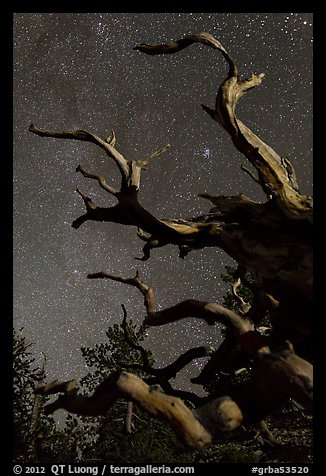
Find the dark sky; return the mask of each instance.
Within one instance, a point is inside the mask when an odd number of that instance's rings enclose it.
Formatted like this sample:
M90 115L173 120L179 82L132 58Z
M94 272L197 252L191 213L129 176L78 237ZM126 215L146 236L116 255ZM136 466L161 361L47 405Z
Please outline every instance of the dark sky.
M168 142L172 145L170 150L150 165L142 177L140 202L159 218L195 216L210 210L210 204L196 195L202 191L217 195L234 195L241 192L253 199L265 200L259 188L239 167L247 161L234 148L229 137L200 107L201 102L213 108L218 87L226 76L227 66L221 54L201 45L194 45L175 55L151 57L132 49L138 43L165 43L193 32L206 31L218 38L236 61L243 79L253 73L267 73L262 85L247 94L238 104L237 115L278 153L289 158L296 169L301 193L312 194L312 56L313 38L311 13L15 13L14 19L14 324L16 328L24 327L24 333L34 344L35 357L39 360L42 350L48 357L48 379L70 379L87 373L80 351L81 345L92 346L105 341L107 328L122 319L121 303L125 304L129 317L140 323L144 315L142 297L136 289L106 280L87 280L86 274L100 270L131 277L138 268L142 277L155 288L158 306L165 307L187 298L219 302L226 288L219 278L225 265L234 263L225 253L217 249L207 249L190 253L185 260L179 259L177 247L169 246L153 251L151 259L145 263L134 260L141 255L142 242L137 238L135 228L106 223L87 222L78 230L71 228L71 222L84 212L84 204L75 191L77 186L101 206L111 206L115 201L94 182L74 173L78 163L91 171L103 174L112 185L119 179L118 173L103 151L94 145L82 142L38 137L27 131L30 123L47 130L86 129L106 138L112 128L117 134L117 149L128 159L143 159ZM205 344L216 346L220 339L220 331L195 320L188 319L165 327L150 329L147 342L159 364L168 363L190 347ZM186 379L196 374L203 362L198 362L179 379L185 388Z

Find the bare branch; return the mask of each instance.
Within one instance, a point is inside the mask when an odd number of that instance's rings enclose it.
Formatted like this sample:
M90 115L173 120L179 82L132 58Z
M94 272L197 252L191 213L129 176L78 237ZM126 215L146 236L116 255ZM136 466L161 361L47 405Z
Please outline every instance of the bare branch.
M133 278L126 278L103 272L88 274L88 279L96 279L100 278L109 279L116 281L133 286L137 287L144 296L144 304L146 308L148 316L156 312L156 307L153 288L150 287L139 278L139 274L137 270L136 276Z
M82 192L78 187L76 190L76 191L82 198L86 207L87 210L89 211L96 210L97 208L97 207L93 202L90 197L89 197Z
M234 278L235 279L231 286L232 290L232 293L235 298L239 303L241 308L242 314L246 314L250 309L251 307L249 303L245 302L243 298L239 295L237 291L239 287L241 284L241 278L244 273L244 271L242 267L238 266L237 270L235 271Z
M112 129L110 136L107 137L106 142L112 146L113 147L115 147L116 141L116 136L114 131Z
M154 45L139 44L134 48L148 54L167 54L177 52L196 42L200 42L220 51L230 66L227 78L218 89L214 110L202 104L203 109L229 133L236 148L243 153L260 173L260 182L265 193L273 196L276 202L285 215L292 218L312 220L312 203L311 198L300 194L293 168L287 159L279 156L272 148L268 146L245 125L235 114L236 105L240 98L249 90L261 84L264 77L264 72L258 75L252 74L250 78L243 80L239 79L237 67L234 61L219 41L206 32L188 35L181 39L168 44Z
M212 325L218 322L230 327L235 328L240 334L253 330L252 324L234 312L218 304L190 299L179 303L174 306L156 312L145 319L145 323L152 326L158 326L177 321L184 318L192 317L204 319L207 324Z
M257 177L247 168L241 164L241 169L245 172L251 177L253 181L259 185L262 185L258 177Z
M201 43L220 51L228 62L230 67L229 76L236 76L238 73L237 68L235 63L221 43L208 33L204 32L201 32L186 36L181 39L168 43L169 44L151 45L145 44L143 43L135 46L134 49L145 53L150 55L163 54L172 54L178 52L182 50L188 46L194 43Z
M268 204L264 203L259 203L250 199L241 193L237 196L216 196L206 193L201 193L197 196L208 200L216 206L209 212L214 213L214 217L215 217L224 222L229 223L248 223L249 220L253 222L257 221L264 222L264 215L267 215L267 208Z
M152 369L153 375L159 375L164 376L169 379L175 378L178 373L187 365L193 360L197 358L207 357L211 355L214 350L210 347L200 346L200 347L193 348L180 355L174 362L161 369Z
M93 179L97 180L100 186L106 191L111 194L115 196L119 193L119 190L115 188L108 185L104 177L99 175L88 172L80 165L78 165L76 169L76 172L81 172L84 177Z
M210 435L192 414L190 410L185 406L181 400L150 389L143 381L134 375L123 372L124 373L113 374L100 385L92 397L76 397L72 398L67 395L59 397L57 405L55 409L61 408L65 408L72 412L85 415L100 415L107 411L110 406L119 398L123 397L131 400L137 403L154 416L163 418L168 421L175 430L190 446L199 447L203 446L211 441ZM54 410L53 405L50 410Z
M211 357L206 364L200 371L199 375L190 379L193 384L203 385L209 382L214 374L218 371L220 366L223 365L226 356L235 348L237 341L235 336L233 332L228 332L227 335L219 346L216 351L212 353Z
M160 156L170 148L171 146L170 144L166 144L164 147L159 149L149 156L148 159L137 161L137 165L142 168L145 168L152 160L157 158Z
M180 356L172 363L162 368L153 368L149 362L146 350L140 345L134 343L129 337L126 326L126 321L127 313L124 305L122 305L124 316L122 325L126 342L131 347L141 353L142 360L142 364L134 363L129 363L119 362L119 368L128 369L138 370L153 377L147 377L143 380L150 385L160 385L164 392L192 403L196 407L203 403L203 401L207 398L199 397L192 392L173 389L169 381L171 378L175 378L178 372L179 372L194 359L208 356L212 354L213 350L211 347L203 347L203 346L190 349Z
M312 202L310 197L300 194L294 170L289 160L279 155L250 130L235 114L237 103L249 90L260 85L264 77L263 73L241 80L235 62L220 42L204 31L164 45L137 45L135 49L151 55L176 53L194 43L200 43L220 52L229 64L228 76L218 90L214 109L202 105L203 109L228 132L235 146L248 160L257 172L257 176L243 166L240 167L262 188L268 199L265 203L258 203L244 196L218 197L205 193L198 195L213 203L214 207L208 214L186 219L179 218L157 219L138 202L141 174L150 161L160 156L169 148L169 143L143 160L127 161L116 149L116 137L114 131L104 140L95 134L81 130L50 132L38 129L32 124L28 130L40 136L87 141L100 146L118 167L122 178L120 188L115 188L108 184L103 176L89 172L79 165L77 169L84 177L96 180L103 189L117 198L119 204L110 208L100 208L85 194L77 189L86 207L86 213L73 222L75 229L87 220L109 221L138 227L138 235L144 242L142 262L149 258L151 250L170 243L178 246L182 258L193 250L215 245L227 252L239 265L232 284L233 295L239 302L242 310L239 314L216 303L189 299L162 310L156 308L154 290L138 276L127 278L103 272L88 275L89 279L106 278L136 287L143 295L146 312L145 325L159 326L186 318L203 319L209 326L219 322L227 328L227 337L213 354L204 347L190 349L164 368L152 369L145 349L131 340L128 333L126 308L122 305L124 314L122 326L126 343L141 354L143 365L132 363L124 366L143 371L149 375L144 382L133 374L117 371L102 382L90 398L78 394L76 381L38 385L37 394L61 394L56 401L47 406L47 413L63 408L74 413L93 416L103 414L120 398L129 401L126 422L127 433L131 431L132 402L138 404L153 416L167 421L184 443L198 449L217 440L221 432L233 430L243 424L257 423L288 398L295 398L308 409L312 401L312 365L295 354L292 344L273 352L266 343L268 339L255 330L268 308L274 330L282 326L281 344L291 331L296 338L294 344L311 336L312 264L311 236ZM253 377L244 385L234 387L229 395L208 401L189 392L173 389L169 381L193 359L209 356L210 360L193 383L203 383L223 364L223 360L237 346L253 368ZM255 297L251 308L238 293L240 283L252 291ZM258 283L253 285L246 277L246 270L256 271ZM191 411L177 396L195 404L196 409ZM159 384L166 394L149 388L148 383ZM274 336L268 342L275 346Z
M124 337L127 344L131 347L139 352L140 352L142 358L143 364L143 366L142 366L144 370L149 369L151 368L146 350L140 345L136 344L130 339L127 328L127 312L125 307L122 303L123 314L124 313L122 324L122 328L124 333Z
M312 396L313 373L311 364L297 356L290 347L274 353L266 352L258 352L254 380L244 385L240 385L234 389L231 396L222 396L212 400L195 409L191 410L178 398L150 388L147 384L135 375L124 372L114 372L99 385L92 396L86 397L79 395L76 391L70 392L66 382L53 385L43 385L38 387L36 394L49 394L63 392L56 401L46 406L48 414L62 408L81 415L97 416L103 414L120 398L136 403L153 416L167 421L181 440L189 446L196 448L201 448L214 442L225 431L231 431L239 427L242 423L247 424L256 423L260 421L287 398L293 397L307 408L311 408Z
M145 362L142 364L130 363L132 364L124 363L121 364L123 368L135 369L143 371L151 375L164 378L168 380L175 378L177 374L193 360L199 358L207 357L213 354L213 348L204 346L200 346L198 347L192 348L182 354L173 362L164 367L160 368L155 368L151 366ZM133 348L140 351L137 347L133 345ZM154 384L155 382L154 380L150 381Z
M109 142L103 141L100 137L93 133L87 131L81 130L77 130L58 132L52 132L43 130L36 128L32 123L29 128L29 131L33 133L42 137L51 137L58 138L79 140L84 141L91 142L99 146L114 160L118 167L121 173L122 179L127 179L129 175L129 166L127 161L110 143L115 143L115 139L109 139Z
M179 303L174 306L158 311L156 309L154 290L140 279L138 271L134 278L127 278L114 275L104 272L100 272L87 275L89 279L105 278L134 286L140 290L144 297L144 303L147 313L144 324L151 326L159 326L174 322L182 319L191 317L203 319L207 324L212 325L218 322L233 330L240 344L245 351L251 354L255 354L259 350L264 351L267 349L265 341L258 333L254 332L254 326L251 321L218 304L195 300L187 300Z
M71 393L75 393L75 392L77 388L77 381L75 379L65 382L58 382L58 380L56 380L48 384L40 384L35 388L36 393L42 393L47 395L61 393L69 394Z
M95 416L103 414L120 398L130 400L139 405L154 417L166 420L182 441L189 446L195 448L200 448L212 443L212 434L200 423L203 416L200 410L191 411L180 399L152 389L136 375L124 372L116 372L102 382L91 397L85 397L73 394L62 395L52 404L47 405L47 413L51 413L61 408L80 415ZM214 410L212 414L214 426L224 431L229 431L239 426L242 421L242 414L237 404L228 397L223 397L214 401ZM38 388L38 393L47 394L44 388Z

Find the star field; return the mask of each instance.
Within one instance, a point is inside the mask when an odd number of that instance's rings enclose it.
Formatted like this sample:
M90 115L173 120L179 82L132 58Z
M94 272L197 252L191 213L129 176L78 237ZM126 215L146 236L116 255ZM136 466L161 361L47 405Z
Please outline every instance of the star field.
M95 132L105 139L113 128L117 136L117 149L128 159L140 160L170 142L171 149L151 164L143 174L140 203L160 218L197 216L210 210L210 204L196 195L201 192L222 195L244 194L256 200L265 200L260 189L239 167L247 161L235 149L226 133L204 113L200 105L214 106L217 89L228 72L223 56L202 45L194 45L175 55L149 57L132 49L138 43L164 43L193 32L206 31L217 37L236 60L242 79L254 72L266 74L263 84L246 95L238 104L237 115L278 153L289 158L295 167L301 192L312 195L312 56L313 38L311 13L15 13L14 21L14 326L23 327L27 339L35 343L34 349L37 360L43 351L48 357L48 378L66 379L81 376L87 372L79 348L105 341L107 327L122 320L121 303L125 304L129 317L140 323L145 313L140 293L134 288L106 280L86 280L87 273L103 271L130 277L139 269L141 277L155 288L158 306L165 307L187 298L193 298L218 302L227 289L220 279L225 264L233 264L231 258L217 248L191 252L183 261L178 258L178 250L172 245L153 251L151 259L145 263L134 260L141 255L142 242L136 237L136 229L108 223L86 222L78 231L71 227L72 221L84 212L84 204L75 190L77 186L100 206L111 206L116 202L95 183L74 172L79 163L88 170L102 174L112 186L119 180L118 172L102 150L92 144L75 141L38 137L27 131L30 123L47 130L83 129ZM218 345L221 331L194 320L189 319L164 327L150 329L146 345L152 350L158 365L167 364L193 345ZM185 389L190 370L185 370L179 380ZM198 367L204 364L202 360L193 364Z

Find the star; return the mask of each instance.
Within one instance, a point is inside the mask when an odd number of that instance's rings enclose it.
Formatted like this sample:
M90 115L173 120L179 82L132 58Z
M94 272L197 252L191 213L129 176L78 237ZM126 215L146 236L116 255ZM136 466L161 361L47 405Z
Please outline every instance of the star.
M169 142L170 151L151 163L142 178L140 194L141 204L159 218L196 216L207 212L210 206L197 196L202 192L218 195L236 195L241 192L255 200L264 199L260 191L240 166L246 160L235 149L228 135L204 113L200 105L214 106L217 90L227 73L227 65L221 55L201 45L195 45L175 55L149 57L132 49L138 43L164 43L200 30L209 32L219 39L237 61L242 78L250 77L252 71L266 74L263 84L242 98L237 107L238 117L281 155L289 158L295 168L301 192L312 195L312 13L14 13L14 326L23 327L28 340L35 343L35 356L43 352L49 357L47 370L49 379L81 378L85 373L85 363L80 351L82 345L92 346L105 340L107 327L122 321L121 304L125 304L130 318L140 325L145 314L142 300L134 290L120 284L86 279L89 272L105 271L126 276L134 276L136 268L154 288L159 310L190 297L220 303L228 287L219 279L225 265L234 265L233 260L220 250L207 248L193 252L183 260L178 259L178 250L171 246L155 250L147 263L135 261L143 245L132 228L107 223L87 222L76 231L70 225L84 210L82 199L75 191L78 187L100 206L112 206L117 202L91 181L74 172L78 164L104 175L111 185L119 184L119 173L101 150L92 144L74 141L38 137L28 132L30 123L49 130L86 129L106 138L112 129L117 133L117 149L129 160L142 160ZM151 329L145 343L152 350L158 366L171 361L192 346L209 345L216 347L221 340L220 329L187 319L179 323ZM189 389L189 378L198 374L197 363L176 381L180 388Z
M209 147L205 147L203 153L203 157L207 159L211 156L210 155L211 151L210 151Z

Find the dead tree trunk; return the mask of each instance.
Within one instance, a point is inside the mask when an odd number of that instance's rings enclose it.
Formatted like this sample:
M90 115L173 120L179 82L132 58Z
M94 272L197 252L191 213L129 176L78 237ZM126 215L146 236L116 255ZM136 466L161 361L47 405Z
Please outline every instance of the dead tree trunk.
M201 43L221 53L229 65L228 74L218 90L214 109L201 105L205 112L229 134L234 145L250 163L256 173L240 166L262 189L266 197L265 203L259 203L241 194L237 196L214 196L206 192L198 195L215 205L206 215L184 219L178 218L158 219L145 209L138 201L141 172L150 162L168 149L169 144L141 161L128 161L118 152L114 132L105 141L93 133L81 130L58 132L45 131L31 125L29 130L39 136L87 141L99 146L118 167L121 177L120 187L109 185L104 177L88 171L79 165L76 170L86 178L96 180L103 189L117 200L117 204L109 208L98 207L87 195L77 189L85 204L86 213L72 223L76 229L87 220L107 221L138 227L137 235L145 242L142 260L149 259L151 250L169 244L178 245L180 258L185 258L190 251L211 246L220 247L238 263L233 290L234 295L241 303L241 316L217 304L190 299L167 309L156 311L153 290L138 277L126 278L102 272L89 275L89 278L108 278L137 287L143 295L147 313L145 321L150 326L162 325L184 318L194 317L203 319L210 325L219 321L233 331L213 355L196 382L204 383L219 361L237 345L255 362L255 378L243 388L236 388L233 395L200 405L191 411L176 397L150 391L146 384L131 374L117 373L102 384L91 398L87 399L67 391L65 384L51 386L50 392L65 392L49 409L63 408L80 414L97 415L114 403L117 398L126 398L142 406L155 416L166 419L186 443L198 448L214 440L220 431L237 427L242 422L257 422L289 396L303 400L306 405L311 401L312 377L312 365L302 358L312 359L312 305L313 293L312 270L312 198L300 193L293 167L288 159L279 155L247 127L235 114L237 102L249 90L261 84L265 74L253 75L247 79L240 79L236 63L219 41L206 32L186 36L177 41L161 45L137 45L134 49L150 55L176 53L194 43ZM264 340L255 330L267 309L270 313L273 330L273 341ZM236 291L240 283L250 288L254 295L253 306L241 301ZM254 272L257 282L254 286L246 280L246 271ZM300 357L293 351L291 341ZM42 391L50 393L46 385Z
M251 424L259 422L288 398L295 398L310 412L312 405L313 371L311 364L296 355L291 344L278 351L272 352L263 337L256 332L251 321L219 305L191 300L161 311L156 311L153 289L139 279L139 274L134 278L123 278L102 273L88 277L95 278L107 278L138 287L143 295L147 313L146 321L160 325L187 317L196 317L204 319L210 325L219 322L233 330L238 341L244 351L254 359L255 370L253 379L246 384L235 387L231 395L211 399L202 404L199 398L195 407L192 411L176 396L151 389L145 382L135 375L121 371L115 372L102 382L90 398L78 394L76 381L60 383L56 382L38 387L37 392L45 395L61 393L58 399L47 406L46 411L50 413L62 408L81 415L96 416L104 414L117 400L122 398L136 403L146 410L153 416L167 421L185 444L195 448L201 448L218 440L225 431L231 431L243 424ZM177 369L177 361L164 369L151 369L144 354L144 365L136 367L146 372L171 378ZM185 365L190 360L183 358ZM145 349L136 346L140 352ZM184 365L179 365L180 370Z
M178 398L152 389L138 377L132 374L118 371L103 381L91 397L85 397L77 393L76 383L55 383L38 387L37 392L43 394L64 393L53 403L48 405L46 409L48 414L62 408L79 415L96 416L105 414L110 407L120 398L135 402L143 408L154 417L167 421L179 437L186 445L196 448L201 448L218 440L225 431L231 431L243 424L257 423L288 398L293 397L300 401L309 410L311 406L312 390L312 366L294 353L292 349L288 348L278 353L262 350L257 352L257 370L254 380L248 384L235 390L233 396L221 396L191 410Z
M30 427L29 431L30 435L30 441L28 450L28 454L30 458L30 460L34 461L38 461L37 452L37 441L40 423L40 419L44 405L42 396L38 393L36 393L34 400L33 410L32 411ZM40 385L44 384L45 369L46 363L46 356L47 355L43 354L43 359L44 357L43 364L41 370L42 379Z

